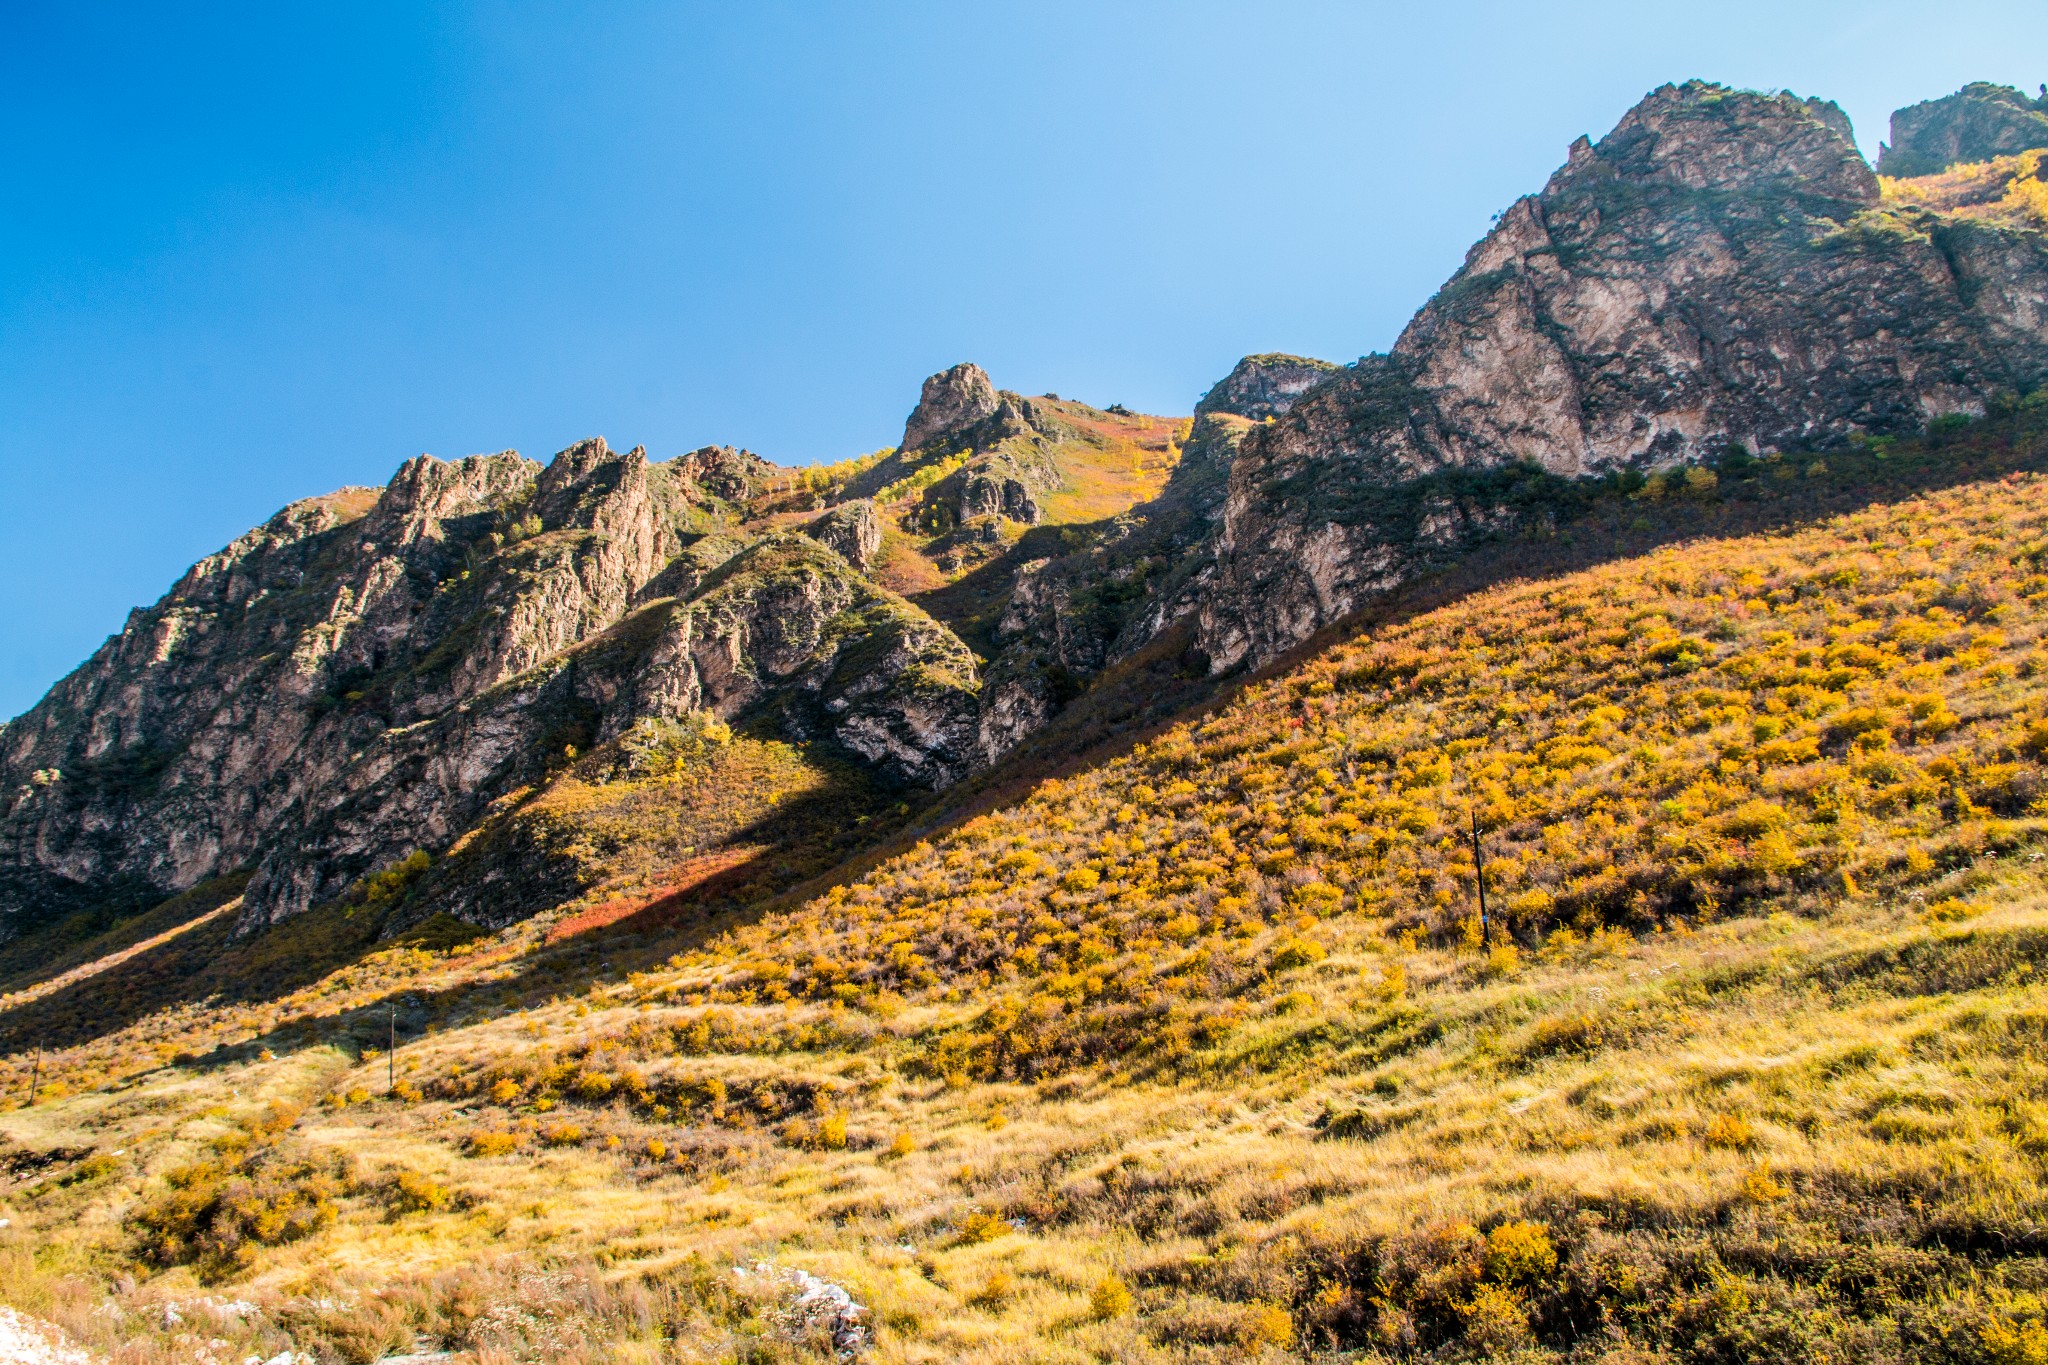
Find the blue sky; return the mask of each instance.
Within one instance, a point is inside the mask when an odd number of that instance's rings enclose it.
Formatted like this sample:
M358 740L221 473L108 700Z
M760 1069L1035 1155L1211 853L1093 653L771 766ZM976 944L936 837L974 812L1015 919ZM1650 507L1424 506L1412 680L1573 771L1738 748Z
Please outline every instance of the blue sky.
M1691 76L1837 98L1873 154L1890 110L1982 78L2035 88L2048 74L2048 5L2028 3L1394 4L1243 3L603 4L0 5L0 713L17 713L195 560L293 499L347 483L381 483L409 455L517 448L540 458L589 433L665 457L707 441L742 444L787 463L837 458L893 442L924 374L969 357L1007 387L1180 413L1242 353L1280 348L1344 360L1387 345L1501 207L1540 185L1578 133L1601 134L1650 87Z

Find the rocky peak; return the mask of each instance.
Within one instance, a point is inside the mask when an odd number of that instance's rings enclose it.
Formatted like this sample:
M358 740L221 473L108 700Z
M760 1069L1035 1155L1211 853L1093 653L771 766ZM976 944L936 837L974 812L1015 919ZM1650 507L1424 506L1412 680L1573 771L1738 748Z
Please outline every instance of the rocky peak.
M601 436L577 443L557 454L535 483L535 510L547 530L573 526L611 533L619 521L619 505L626 504L628 519L644 519L647 465L644 448L638 447L622 454L610 450Z
M727 501L740 501L760 491L775 468L769 461L750 451L725 445L713 445L698 448L675 458L670 464L706 495Z
M1342 368L1328 361L1277 353L1264 353L1243 357L1227 376L1209 389L1194 408L1197 418L1213 413L1228 413L1257 421L1287 413L1305 392Z
M364 526L365 540L398 552L423 542L440 543L446 539L447 524L466 517L487 516L533 487L541 467L512 451L491 455L474 455L447 462L424 454L404 463L380 494Z
M1877 169L1881 175L1904 178L1935 174L1954 164L1989 160L1995 157L2048 146L2048 85L2037 99L2009 86L1976 82L1949 96L1924 102L1893 112L1890 122L1890 141L1881 148Z
M1002 401L988 374L978 365L963 362L924 380L920 401L908 419L900 448L905 451L916 450L944 438L962 433L997 413Z
M1908 432L1947 413L1982 414L1995 394L2048 382L2048 250L2040 234L1887 205L1833 105L1693 83L1656 89L1598 142L1580 140L1542 192L1513 204L1385 356L1371 356L1311 389L1275 422L1252 428L1234 462L1215 547L1217 572L1200 612L1199 645L1215 667L1267 660L1387 589L1512 522L1513 509L1447 493L1461 472L1527 462L1562 478L1709 460L1738 445L1754 454L1826 446L1862 433Z
M1764 94L1695 81L1660 87L1631 109L1598 145L1577 147L1547 192L1556 192L1574 179L1603 176L1644 184L1664 183L1693 190L1786 193L1864 203L1878 199L1876 178L1857 150L1848 117L1832 102L1802 99L1789 93Z
M858 570L866 572L872 567L882 543L883 529L881 518L871 499L855 499L833 507L806 528L807 534L837 552Z

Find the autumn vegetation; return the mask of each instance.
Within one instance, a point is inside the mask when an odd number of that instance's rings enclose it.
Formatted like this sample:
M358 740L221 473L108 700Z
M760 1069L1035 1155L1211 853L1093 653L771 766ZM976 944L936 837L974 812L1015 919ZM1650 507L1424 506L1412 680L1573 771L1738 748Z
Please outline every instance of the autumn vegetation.
M876 1360L1902 1360L2011 1365L2048 1359L2047 900L2038 874L2048 811L2048 503L2040 404L1913 441L1723 465L1590 491L1577 535L1626 550L1570 572L1491 581L1375 614L1190 714L953 809L860 785L822 755L692 718L581 753L455 848L369 877L342 902L244 942L224 915L55 990L7 997L0 1295L131 1361L266 1358L290 1344L336 1361L441 1347L491 1359L807 1360L832 1351L791 1328L786 1298L732 1268L767 1260L841 1283L872 1311ZM441 899L506 871L560 882L557 908L495 929L435 918ZM1859 508L1802 514L1834 464L1875 489ZM1780 489L1776 526L1715 523ZM1721 533L1637 544L1635 528L1699 525ZM53 1040L27 1108L31 1035Z

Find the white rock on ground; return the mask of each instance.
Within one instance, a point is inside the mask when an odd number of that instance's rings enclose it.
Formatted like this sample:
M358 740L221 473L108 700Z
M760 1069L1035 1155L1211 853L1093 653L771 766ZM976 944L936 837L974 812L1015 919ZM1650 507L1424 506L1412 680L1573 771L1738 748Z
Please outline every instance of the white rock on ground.
M845 1288L798 1269L756 1261L750 1267L735 1266L732 1273L739 1278L754 1277L783 1286L794 1295L781 1309L782 1328L793 1340L803 1340L821 1332L828 1334L838 1358L849 1361L867 1350L872 1342L867 1324L868 1309L854 1299Z
M0 1306L0 1365L98 1365L91 1354L68 1343L58 1328Z

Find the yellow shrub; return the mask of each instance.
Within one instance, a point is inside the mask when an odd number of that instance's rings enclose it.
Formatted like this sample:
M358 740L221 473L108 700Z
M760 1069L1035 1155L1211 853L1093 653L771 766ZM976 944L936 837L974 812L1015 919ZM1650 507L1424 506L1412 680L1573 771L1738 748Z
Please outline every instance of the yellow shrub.
M1767 1167L1759 1166L1745 1176L1742 1187L1743 1196L1756 1203L1768 1203L1783 1199L1791 1193L1790 1188L1774 1178Z
M1274 954L1271 965L1274 972L1282 972L1323 961L1327 956L1327 951L1320 943L1310 940L1295 938L1281 944Z
M495 1157L511 1153L518 1145L517 1139L512 1133L479 1130L470 1134L466 1144L471 1155L479 1157Z
M1096 1284L1090 1295L1090 1311L1092 1316L1099 1320L1106 1320L1123 1316L1130 1312L1134 1303L1133 1295L1123 1281L1114 1275L1107 1275Z
M1707 1126L1702 1137L1708 1147L1721 1149L1748 1149L1756 1143L1756 1136L1752 1125L1740 1116L1723 1114L1715 1117Z
M1517 1296L1510 1290L1495 1284L1481 1284L1475 1288L1470 1300L1460 1306L1459 1312L1464 1323L1466 1344L1487 1356L1504 1355L1530 1345L1531 1337L1526 1310Z
M2048 1330L2038 1318L2018 1320L2002 1315L1995 1315L1980 1329L1979 1338L1990 1365L2048 1365Z
M387 1203L397 1212L426 1212L437 1211L448 1206L452 1199L451 1191L431 1178L413 1171L401 1171L395 1176L387 1193Z
M954 1237L955 1245L976 1245L992 1241L1013 1230L1004 1220L992 1213L978 1209L970 1212L960 1225Z
M1240 1320L1238 1335L1243 1345L1250 1347L1269 1346L1285 1349L1293 1344L1295 1335L1293 1319L1285 1310L1274 1304L1263 1303L1253 1305Z
M979 1290L969 1299L969 1303L988 1311L1000 1311L1014 1295L1017 1287L1014 1278L1007 1272L999 1269L990 1273Z
M1483 1262L1488 1277L1505 1284L1518 1284L1547 1277L1557 1269L1558 1261L1557 1252L1546 1228L1542 1224L1526 1221L1512 1221L1498 1226L1487 1234Z

